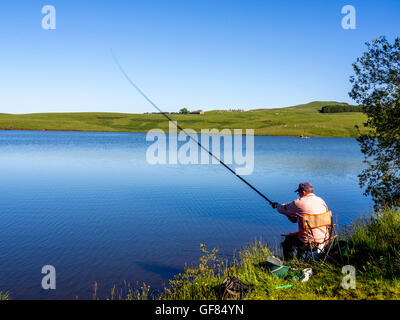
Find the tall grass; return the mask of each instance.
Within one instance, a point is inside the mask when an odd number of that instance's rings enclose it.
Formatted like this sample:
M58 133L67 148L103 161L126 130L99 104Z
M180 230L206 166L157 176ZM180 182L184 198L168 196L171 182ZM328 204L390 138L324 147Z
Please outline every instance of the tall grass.
M10 300L10 298L9 293L5 292L5 293L1 291L0 292L0 300Z
M111 290L111 296L106 299L109 300L149 300L150 296L150 286L143 283L142 285L136 288L132 288L130 285L126 285L125 290L119 289L121 290L117 290L115 285Z
M345 232L346 237L350 244L350 263L358 267L362 270L389 278L395 278L400 276L400 212L386 209L379 213L376 213L368 217L361 218L353 223Z
M161 299L176 300L188 300L219 299L219 290L218 290L222 280L222 276L227 273L227 263L222 259L217 257L218 249L216 248L209 251L205 245L201 243L200 247L203 254L200 259L198 267L186 267L184 273L177 275L174 279L169 281L169 287L165 289L165 293L160 297Z

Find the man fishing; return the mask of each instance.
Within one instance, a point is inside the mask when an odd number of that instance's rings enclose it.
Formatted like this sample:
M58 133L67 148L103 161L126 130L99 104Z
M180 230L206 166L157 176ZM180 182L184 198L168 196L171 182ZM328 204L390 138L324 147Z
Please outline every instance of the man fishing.
M302 218L304 215L315 214L319 214L327 212L328 208L324 200L314 194L314 190L312 184L308 182L299 183L298 189L294 191L299 194L299 198L288 204L278 204L276 201L271 204L273 208L278 210L278 212L287 216L292 223L298 223L299 233L291 236L287 236L283 242L281 243L285 260L289 260L293 258L293 252L294 248L298 247L308 242L308 237L312 238L314 242L320 243L325 239L328 231L326 227L317 228L312 230L312 235L306 233L306 230L304 230Z
M300 234L292 237L287 237L283 243L282 243L285 259L290 259L293 255L293 248L297 245L307 242L307 237L301 221L301 217L306 214L317 214L326 212L328 209L324 201L313 193L313 187L309 182L301 183L296 191L299 195L299 199L296 200L289 204L280 204L273 202L261 192L242 177L209 150L202 145L197 139L195 139L177 124L176 125L177 129L178 129L186 134L205 151L209 154L228 170L253 190L281 213L286 215L292 223L298 222ZM174 123L172 119L157 106L131 79L122 67L117 59L111 50L111 54L116 64L120 71L128 81L136 90L141 95L156 109L166 118L171 122ZM315 229L314 240L324 239L327 232L326 228L318 228L320 229Z

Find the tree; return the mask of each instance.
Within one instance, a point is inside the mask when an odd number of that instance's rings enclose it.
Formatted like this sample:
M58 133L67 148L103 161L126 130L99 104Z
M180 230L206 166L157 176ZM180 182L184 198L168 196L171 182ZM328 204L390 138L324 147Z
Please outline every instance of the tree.
M370 129L367 133L363 134L357 139L360 144L366 166L359 176L360 186L365 189L365 195L371 195L377 209L382 206L393 207L400 207L400 38L396 38L392 44L384 36L366 44L368 49L353 65L354 75L349 79L353 86L349 96L363 106L363 111L368 117L364 126Z
M180 109L179 113L184 114L188 114L189 112L190 111L186 108L181 108L183 109Z
M323 108L319 111L322 113L332 113L351 112L362 112L363 110L362 106L355 106L344 104L340 105L329 105L322 107Z

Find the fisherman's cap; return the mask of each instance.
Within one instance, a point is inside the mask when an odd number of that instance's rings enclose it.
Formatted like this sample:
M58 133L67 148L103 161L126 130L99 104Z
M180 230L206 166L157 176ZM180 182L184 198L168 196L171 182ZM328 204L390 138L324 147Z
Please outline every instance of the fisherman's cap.
M302 182L301 184L300 182L298 189L294 191L297 192L304 191L308 192L313 191L313 187L311 183L307 182Z

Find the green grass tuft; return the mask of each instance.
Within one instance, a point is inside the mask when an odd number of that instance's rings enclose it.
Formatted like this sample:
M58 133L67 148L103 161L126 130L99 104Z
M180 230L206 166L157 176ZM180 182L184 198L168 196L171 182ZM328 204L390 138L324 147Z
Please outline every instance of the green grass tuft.
M9 293L5 292L5 293L1 291L0 292L0 300L10 300L10 296Z

